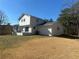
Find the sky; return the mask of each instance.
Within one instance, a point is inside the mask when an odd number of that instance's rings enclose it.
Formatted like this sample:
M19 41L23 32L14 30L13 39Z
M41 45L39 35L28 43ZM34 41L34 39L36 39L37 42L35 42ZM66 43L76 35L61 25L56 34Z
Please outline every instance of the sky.
M14 24L18 24L18 18L23 14L21 13L26 13L31 15L45 19L51 19L51 17L54 21L55 20L59 17L59 13L60 14L63 7L63 0L0 0L0 10L1 10L7 15L9 20L8 21L9 23Z

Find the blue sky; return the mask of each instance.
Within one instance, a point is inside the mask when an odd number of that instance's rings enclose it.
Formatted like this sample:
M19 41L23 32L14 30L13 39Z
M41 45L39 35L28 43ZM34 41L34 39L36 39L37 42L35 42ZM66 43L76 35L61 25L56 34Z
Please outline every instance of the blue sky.
M47 18L48 19L52 18L52 19L56 20L59 15L61 10L63 6L63 0L0 0L0 10L3 10L8 17L9 18L9 22L12 24L17 24L18 23L18 19L21 14L23 13L27 13L32 15L35 16L42 18Z

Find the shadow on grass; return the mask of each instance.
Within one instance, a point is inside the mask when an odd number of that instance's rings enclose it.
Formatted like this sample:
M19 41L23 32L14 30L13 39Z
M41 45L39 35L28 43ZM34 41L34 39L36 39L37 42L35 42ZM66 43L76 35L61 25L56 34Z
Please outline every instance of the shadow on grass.
M79 37L75 36L63 35L65 34L61 35L59 35L55 37L59 37L71 39L79 39Z

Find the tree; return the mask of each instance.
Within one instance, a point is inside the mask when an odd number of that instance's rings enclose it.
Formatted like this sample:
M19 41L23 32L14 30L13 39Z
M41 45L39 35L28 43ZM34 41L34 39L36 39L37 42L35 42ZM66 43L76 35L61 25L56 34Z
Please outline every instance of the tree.
M47 22L49 22L49 19L43 19Z
M49 21L49 22L53 22L53 21L52 17Z
M69 28L67 27L69 27L70 15L67 13L71 10L68 8L67 8L63 10L62 11L59 18L58 17L58 22L60 22L65 28L65 33L68 33L69 32Z
M52 17L51 19L43 19L47 22L53 22L53 21Z
M4 13L4 12L0 10L0 25L4 25L7 24L7 17Z
M59 19L58 17L58 21L65 27L65 33L70 34L68 35L73 35L77 34L78 36L79 32L79 29L78 31L79 27L79 7L78 9L79 5L79 2L77 2L73 4L72 2L72 6L67 8L64 8L61 13Z

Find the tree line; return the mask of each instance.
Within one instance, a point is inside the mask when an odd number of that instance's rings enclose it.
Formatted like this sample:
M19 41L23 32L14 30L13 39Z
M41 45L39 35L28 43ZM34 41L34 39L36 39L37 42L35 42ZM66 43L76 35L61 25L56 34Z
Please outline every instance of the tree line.
M72 6L71 7L67 7L62 10L60 16L59 14L59 18L56 20L59 22L64 26L64 33L68 35L79 35L79 1L75 2L77 3L72 4Z

